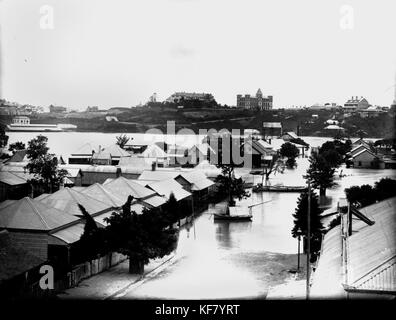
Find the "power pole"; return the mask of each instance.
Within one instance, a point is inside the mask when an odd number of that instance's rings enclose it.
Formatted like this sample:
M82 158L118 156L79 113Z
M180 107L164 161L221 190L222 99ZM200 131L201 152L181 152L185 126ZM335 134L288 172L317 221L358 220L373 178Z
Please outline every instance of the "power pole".
M310 287L310 252L311 250L310 245L311 225L310 227L311 221L311 216L310 218L311 212L311 189L310 182L308 182L308 202L307 223L307 269L306 290L306 297L307 301L309 299Z

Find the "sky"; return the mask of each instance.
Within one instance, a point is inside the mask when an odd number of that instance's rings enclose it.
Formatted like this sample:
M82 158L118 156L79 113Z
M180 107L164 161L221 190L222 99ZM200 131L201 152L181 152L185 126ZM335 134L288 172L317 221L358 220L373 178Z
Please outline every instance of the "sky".
M274 107L307 106L317 103L334 102L342 104L352 96L365 96L371 104L389 106L394 99L396 66L396 0L361 1L353 0L136 0L0 0L0 48L1 52L0 79L0 96L10 101L42 106L53 104L81 110L94 105L104 108L116 106L132 106L146 102L155 91L161 101L177 91L212 93L220 104L236 105L236 94L255 94L260 87L264 95L274 95Z

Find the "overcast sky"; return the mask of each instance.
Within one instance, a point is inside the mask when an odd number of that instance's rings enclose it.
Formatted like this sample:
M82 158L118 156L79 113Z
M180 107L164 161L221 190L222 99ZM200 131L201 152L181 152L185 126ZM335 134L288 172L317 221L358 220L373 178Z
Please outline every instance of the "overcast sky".
M119 106L133 106L141 102L145 103L154 91L161 101L176 91L212 92L219 103L236 105L236 94L254 94L260 86L264 95L274 95L274 106L310 105L316 102L332 102L343 103L351 96L365 96L371 104L388 105L393 101L396 66L396 0L363 1L359 0L289 0L118 0L0 0L1 42L1 96L7 100L44 106L55 104L75 108L86 108L89 104L102 107ZM39 12L44 4L53 7L53 29L41 29L40 22L47 11ZM350 5L354 12L352 29L345 29L345 20L351 26L350 11L341 11L342 5Z

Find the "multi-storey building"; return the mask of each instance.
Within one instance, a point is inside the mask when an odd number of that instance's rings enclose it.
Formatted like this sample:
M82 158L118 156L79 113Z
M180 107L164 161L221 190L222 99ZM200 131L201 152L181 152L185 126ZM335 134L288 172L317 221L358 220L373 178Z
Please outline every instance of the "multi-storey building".
M244 96L240 94L237 95L237 107L242 108L249 109L268 110L272 109L273 105L273 96L263 96L261 89L258 89L258 90L255 96L251 96L250 94L245 94Z
M194 93L182 92L175 92L175 93L171 95L167 100L166 98L166 102L178 103L184 100L197 100L205 102L213 102L215 97L211 94L207 93L198 93L192 92Z
M361 97L359 98L358 96L354 97L352 96L344 105L344 111L349 111L351 112L358 111L366 109L371 105L369 103L365 98Z

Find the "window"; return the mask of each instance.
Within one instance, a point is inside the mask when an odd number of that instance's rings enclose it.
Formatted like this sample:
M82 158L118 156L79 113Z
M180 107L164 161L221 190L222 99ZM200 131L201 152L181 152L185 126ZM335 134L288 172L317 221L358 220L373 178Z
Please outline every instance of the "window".
M362 162L360 160L358 163L358 166L362 166Z

